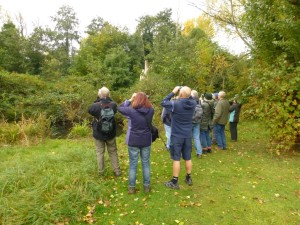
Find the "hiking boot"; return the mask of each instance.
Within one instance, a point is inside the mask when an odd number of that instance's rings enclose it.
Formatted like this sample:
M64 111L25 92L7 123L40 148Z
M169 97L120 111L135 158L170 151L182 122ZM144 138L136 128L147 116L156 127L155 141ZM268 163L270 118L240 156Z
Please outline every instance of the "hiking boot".
M197 154L197 158L202 158L202 154Z
M178 181L175 185L172 181L173 180L166 182L164 184L165 186L170 188L173 189L179 189Z
M114 175L117 177L121 176L122 175L121 171L117 171L113 173L115 174Z
M128 194L135 194L136 192L136 191L135 187L129 187L128 190Z
M187 184L190 186L192 186L193 185L192 180L192 178L190 177L186 177L185 182Z
M144 184L144 193L148 193L151 192L151 188L150 185L146 186Z

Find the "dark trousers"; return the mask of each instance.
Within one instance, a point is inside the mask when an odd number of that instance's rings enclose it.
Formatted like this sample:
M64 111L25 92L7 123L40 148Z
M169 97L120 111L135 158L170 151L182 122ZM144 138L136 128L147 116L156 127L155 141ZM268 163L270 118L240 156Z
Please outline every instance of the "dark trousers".
M230 122L230 128L231 140L233 141L237 141L237 124L239 123L235 122Z

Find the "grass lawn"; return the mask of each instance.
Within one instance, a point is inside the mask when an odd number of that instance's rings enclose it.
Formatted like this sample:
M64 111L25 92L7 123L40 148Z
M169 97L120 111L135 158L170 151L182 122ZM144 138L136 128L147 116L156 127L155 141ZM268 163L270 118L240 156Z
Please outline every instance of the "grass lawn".
M106 177L98 177L95 151L93 139L67 140L63 139L49 140L37 146L25 147L0 147L0 224L7 225L30 224L111 224L129 224L138 225L155 224L205 225L252 224L256 225L285 224L300 225L300 152L283 156L275 156L267 152L267 134L261 124L257 122L250 121L239 123L239 142L229 142L227 151L214 151L201 159L193 157L193 186L188 186L184 183L185 171L183 161L179 180L180 190L172 190L165 187L162 183L172 178L172 162L161 140L157 140L152 147L151 160L151 172L152 192L148 194L143 193L141 166L139 162L138 181L137 186L141 191L134 195L127 195L127 178L128 162L127 149L124 135L117 138L123 175L117 179L113 175L108 158L106 164L107 168Z

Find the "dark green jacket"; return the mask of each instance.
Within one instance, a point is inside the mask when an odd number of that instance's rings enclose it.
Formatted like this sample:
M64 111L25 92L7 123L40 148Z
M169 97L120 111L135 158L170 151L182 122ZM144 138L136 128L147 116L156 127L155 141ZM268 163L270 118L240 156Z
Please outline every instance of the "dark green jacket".
M212 121L214 109L214 104L213 100L209 101L202 101L201 105L203 110L203 114L201 118L200 125L200 130L208 131L206 130L211 129L212 129Z

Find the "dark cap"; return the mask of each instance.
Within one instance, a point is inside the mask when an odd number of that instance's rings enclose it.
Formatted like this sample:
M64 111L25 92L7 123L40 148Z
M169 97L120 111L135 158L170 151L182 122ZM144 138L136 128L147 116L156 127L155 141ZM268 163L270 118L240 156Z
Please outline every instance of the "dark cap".
M206 100L212 100L212 94L210 93L205 93L204 98Z

